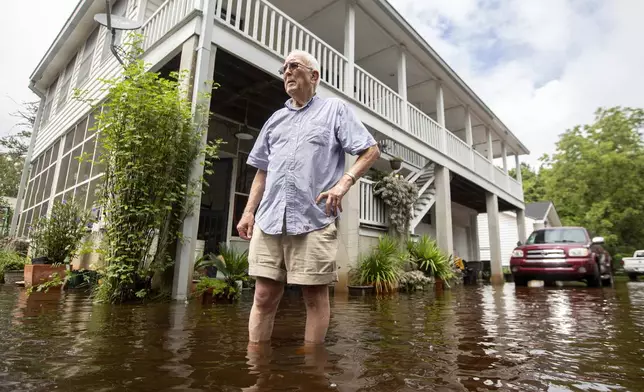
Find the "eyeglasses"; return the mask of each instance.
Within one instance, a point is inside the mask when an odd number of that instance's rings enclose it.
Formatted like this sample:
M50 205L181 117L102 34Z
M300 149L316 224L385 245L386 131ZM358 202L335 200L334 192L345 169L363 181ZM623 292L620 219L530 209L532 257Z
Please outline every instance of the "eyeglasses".
M298 62L289 62L284 65L278 69L278 71L280 75L284 75L287 69L291 71L292 71L300 67L306 68L312 71L314 70L313 68L302 64Z

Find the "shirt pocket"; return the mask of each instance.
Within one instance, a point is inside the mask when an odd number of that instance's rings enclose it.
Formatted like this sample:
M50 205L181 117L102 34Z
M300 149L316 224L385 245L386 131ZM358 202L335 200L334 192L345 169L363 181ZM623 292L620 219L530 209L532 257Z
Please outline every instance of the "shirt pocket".
M307 135L305 139L306 143L312 145L316 147L325 147L329 145L330 141L330 135L331 131L329 127L314 124L311 128L310 132Z

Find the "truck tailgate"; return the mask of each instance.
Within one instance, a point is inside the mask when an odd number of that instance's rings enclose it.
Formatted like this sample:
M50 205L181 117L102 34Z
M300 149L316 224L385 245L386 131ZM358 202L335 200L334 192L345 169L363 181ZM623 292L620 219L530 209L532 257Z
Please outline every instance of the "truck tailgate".
M642 272L644 273L644 258L640 257L635 258L631 257L632 258L624 258L622 259L623 265L625 271Z

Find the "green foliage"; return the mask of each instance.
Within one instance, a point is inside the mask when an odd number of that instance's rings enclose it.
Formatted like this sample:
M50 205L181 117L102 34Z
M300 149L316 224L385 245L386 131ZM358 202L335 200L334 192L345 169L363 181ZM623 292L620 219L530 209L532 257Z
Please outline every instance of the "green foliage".
M33 248L32 257L47 257L50 263L55 264L70 263L77 253L81 244L83 237L88 233L88 226L91 222L91 215L79 205L72 201L69 202L64 200L61 202L55 201L52 209L51 216L39 218L35 223L30 234L32 240Z
M38 110L39 101L32 102L23 102L22 108L10 115L21 120L16 124L20 130L16 132L0 138L0 196L17 197L18 190L26 153L28 148L35 119Z
M409 231L409 226L410 222L413 217L413 206L418 197L418 189L416 185L404 179L401 175L396 174L392 174L384 177L374 185L374 195L380 197L389 208L389 214L390 226L392 230L402 236L406 236Z
M538 174L531 166L523 162L521 164L521 172L525 203L531 203L545 201L546 199L546 192L543 177ZM512 178L516 176L516 169L509 169L509 174Z
M406 259L406 253L396 238L388 235L384 235L379 238L377 246L368 254L359 260L355 274L360 285L373 285L378 293L394 291L398 287L399 280L404 271L403 266Z
M426 274L419 270L411 270L403 273L399 280L399 284L403 287L405 291L409 292L414 291L420 288L424 288L424 287L433 283L433 279L425 275Z
M209 255L209 260L212 264L225 277L225 281L230 285L236 285L236 281L245 281L248 277L248 270L249 266L248 259L248 255L247 251L239 252L222 242L220 246L219 256Z
M196 295L203 295L207 291L211 291L213 296L220 299L224 299L233 300L239 298L240 294L239 287L233 283L232 285L224 281L214 278L203 277L199 281L196 287Z
M130 57L126 59L122 77L103 81L107 94L102 113L97 116L99 139L104 151L98 163L105 168L99 201L105 219L105 265L96 298L100 301L120 302L146 295L139 282L148 280L153 273L163 271L173 264L172 247L180 237L180 227L187 213L194 207L191 201L199 198L203 178L190 178L191 169L195 161L208 167L210 158L216 157L219 142L203 146L202 141L207 132L210 113L202 95L193 109L188 90L191 84L185 73L172 73L169 79L161 77L159 73L148 72L146 64L141 60L140 36L136 36L128 45ZM77 93L77 97L82 98L82 93Z
M9 234L10 225L13 214L13 210L6 199L0 196L0 238L6 238Z
M418 267L422 271L429 275L447 282L454 277L452 257L445 254L438 246L436 242L426 235L422 235L417 241L407 240L407 249L410 258Z
M573 127L562 134L556 145L556 152L551 156L546 155L542 159L543 164L538 176L545 190L544 199L553 201L564 224L584 226L595 235L602 235L605 239L608 250L612 253L632 253L644 240L644 196L644 144L641 131L644 126L644 110L631 108L614 107L598 109L595 114L595 121L591 124Z
M30 286L27 291L28 294L31 294L34 290L37 292L44 292L46 293L52 288L60 287L64 285L68 275L66 270L61 277L57 272L52 273L47 281L39 284L35 286Z
M0 249L0 282L4 282L4 271L12 271L23 270L27 260L25 257L13 251L4 249Z

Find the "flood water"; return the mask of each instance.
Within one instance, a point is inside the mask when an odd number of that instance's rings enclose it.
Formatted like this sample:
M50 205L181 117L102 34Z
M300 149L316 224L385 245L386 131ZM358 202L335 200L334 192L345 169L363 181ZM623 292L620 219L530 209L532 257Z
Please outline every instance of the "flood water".
M249 292L235 305L163 304L117 306L95 305L82 293L34 293L29 299L23 290L0 285L0 391L255 391L474 391L497 390L541 391L644 391L644 283L619 283L614 289L591 289L584 287L542 288L517 288L511 283L499 288L488 286L459 286L443 293L400 294L390 298L355 298L337 294L332 298L332 318L326 347L312 351L302 349L305 313L298 291L288 292L281 303L270 350L247 352L247 321L252 299Z

